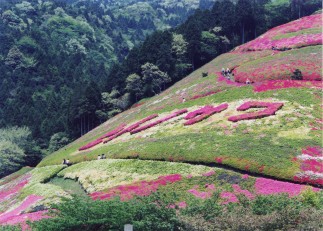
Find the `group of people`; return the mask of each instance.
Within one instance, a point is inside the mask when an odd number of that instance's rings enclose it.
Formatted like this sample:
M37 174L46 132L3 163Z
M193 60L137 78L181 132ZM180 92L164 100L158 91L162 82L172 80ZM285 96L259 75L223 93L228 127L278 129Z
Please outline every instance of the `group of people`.
M102 155L98 155L97 160L106 159L106 158L105 154L100 154Z
M224 69L226 68L222 68L221 72L223 76L229 80L231 80L231 78L234 78L234 73L228 68ZM248 78L245 83L248 85L252 83Z
M234 73L228 68L224 69L226 68L222 68L221 72L223 76L229 80L234 77Z
M64 165L71 166L72 164L69 159L63 159L62 164ZM100 154L102 155L98 155L97 160L106 159L106 155L104 154Z
M73 164L68 160L70 159L63 159L62 164L65 165L70 166Z

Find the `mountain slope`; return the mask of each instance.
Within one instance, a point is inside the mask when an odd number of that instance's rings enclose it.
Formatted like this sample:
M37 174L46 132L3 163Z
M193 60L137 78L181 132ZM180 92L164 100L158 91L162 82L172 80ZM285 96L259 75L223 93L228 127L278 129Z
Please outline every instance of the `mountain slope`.
M317 41L314 45L310 43L286 51L272 50L270 46L254 51L245 51L240 47L233 51L220 56L160 94L140 102L132 108L116 116L60 150L48 156L34 169L27 168L0 180L0 225L25 224L26 219L33 221L48 218L47 211L53 202L58 203L61 197L69 197L74 193L86 194L94 200L108 200L118 197L123 201L131 200L136 196L148 196L156 191L171 197L176 194L175 200L165 206L178 214L186 207L195 211L220 211L220 214L242 205L247 207L251 204L255 210L249 223L245 207L233 218L214 216L237 227L243 223L251 229L261 229L264 224L281 229L286 228L285 223L277 223L278 217L264 217L271 211L276 211L279 217L289 221L288 226L302 228L314 223L318 229L323 227L318 215L322 210L321 202L323 181L322 174L322 132L321 95L322 91L321 74L322 67L321 60L322 41ZM265 78L251 78L248 85L237 79L239 72L234 75L221 76L221 67L247 71L263 67L268 68L276 62L291 67L290 72L275 75L270 79L271 71L266 72ZM305 60L314 68L310 69L317 77L309 80L293 80L294 69L302 68L293 62L301 52L313 58ZM310 212L303 210L294 214L289 213L290 209L278 194L285 193L289 202L295 201L300 209L311 208ZM311 16L292 22L300 27L305 21L317 19ZM68 159L74 164L69 167L61 164L64 158ZM108 160L96 160L103 152ZM203 207L195 207L205 200L208 205ZM306 29L305 36L311 37L312 30ZM204 221L203 225L209 224L197 216L193 220ZM209 225L221 224L217 219ZM306 76L306 70L301 69L302 76ZM265 207L273 203L276 208ZM304 213L312 217L302 217ZM281 26L270 31L280 30ZM195 224L192 220L187 224ZM260 220L265 218L271 221Z
M244 51L243 47L249 44L237 48L232 52L222 55L157 96L142 102L138 106L118 115L66 147L44 159L38 166L43 166L60 163L63 158L70 158L72 162L77 162L94 159L97 154L106 153L109 158L134 158L168 160L187 162L219 163L239 169L291 180L297 180L302 171L301 160L297 158L309 147L316 147L321 145L321 135L316 126L321 126L320 109L320 94L322 62L321 40L315 40L315 44L307 39L298 47L299 43L290 45L295 49L283 51L272 50L270 45L258 51ZM302 33L302 38L313 37L317 31L323 29L316 22L322 15L313 15L273 29L251 43L255 43L264 37L274 34L283 38L285 34L280 32L284 28L288 28L292 25L297 28L310 27L308 21L314 21L312 30L305 29ZM234 77L236 81L224 79L220 72L222 67L227 67L237 72ZM247 110L251 108L263 107L268 109L264 113L259 109L249 110L255 113L238 119L230 117L243 114L242 110ZM247 75L252 82L257 81L253 86L245 86L244 80L239 74L243 68L248 71ZM293 73L296 69L300 69L305 80L291 80ZM267 72L257 79L250 72L265 67ZM323 184L319 173L310 176L309 182ZM121 126L126 127L115 136L106 133ZM190 117L197 119L192 125L184 126L193 111L197 114ZM274 63L290 67L282 71L277 68L276 72L270 70L278 65ZM223 111L210 108L204 106L216 106L222 104ZM301 59L305 59L308 65L304 67ZM201 77L204 72L208 73L208 77ZM269 91L265 90L275 88L281 90ZM282 104L279 108L275 108L276 103ZM247 109L239 109L243 104ZM186 109L177 114L178 110ZM307 79L319 81L304 81ZM307 169L316 167L310 165ZM197 116L202 114L203 119ZM138 127L143 129L135 131ZM298 89L294 87L306 87ZM182 102L184 96L186 101ZM316 76L311 78L306 76Z
M150 34L159 29L164 29L174 27L186 20L200 5L200 0L195 0L171 1L159 1L151 0L144 3L137 0L131 1L80 1L76 0L68 1L18 1L1 1L0 8L0 102L0 126L28 126L32 131L33 136L39 146L46 150L51 136L58 133L67 138L79 137L79 133L76 124L88 117L84 111L79 109L87 92L92 94L90 98L95 101L100 101L102 91L114 84L108 78L112 66L123 60L132 48L140 43ZM88 122L91 129L99 124L99 119L94 112L100 108L100 102L97 103L91 113L92 120ZM205 0L204 9L212 7L213 0ZM65 116L59 115L53 111L63 111Z

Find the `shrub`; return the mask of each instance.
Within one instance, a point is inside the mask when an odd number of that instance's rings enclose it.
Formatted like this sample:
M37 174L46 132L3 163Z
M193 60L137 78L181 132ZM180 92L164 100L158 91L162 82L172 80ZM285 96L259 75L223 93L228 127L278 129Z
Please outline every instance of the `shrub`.
M287 208L296 210L300 210L302 206L302 204L299 200L295 199L295 200L289 198L288 194L280 194L280 195L273 196L275 195L265 196L260 195L256 197L251 206L251 208L254 214L259 215L264 215L269 214L273 212L278 212L283 210Z
M302 72L298 69L296 69L293 73L292 77L291 75L292 80L303 80Z
M319 193L315 192L309 188L308 189L302 192L301 195L300 194L303 203L309 206L312 206L316 208L323 208L323 194L321 190Z
M208 72L202 72L202 77L207 77L208 76Z
M144 197L125 202L121 202L118 198L110 201L105 201L86 199L75 196L71 199L63 199L61 204L53 205L50 214L55 216L54 218L46 219L31 224L32 230L79 230L87 231L88 230L123 230L123 226L126 224L133 224L135 230L154 230L158 231L171 230L179 230L179 222L176 216L176 210L167 206L175 201L167 199L164 195L156 193L149 197Z

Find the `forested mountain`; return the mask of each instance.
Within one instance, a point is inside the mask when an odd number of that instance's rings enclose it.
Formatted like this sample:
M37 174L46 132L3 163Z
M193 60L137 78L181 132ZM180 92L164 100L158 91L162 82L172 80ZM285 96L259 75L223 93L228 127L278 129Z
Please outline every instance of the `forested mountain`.
M1 1L0 10L1 17L0 26L0 129L12 126L29 127L32 136L41 150L53 151L90 130L107 119L145 97L153 96L218 55L229 50L235 46L250 40L272 27L312 13L321 7L321 2L317 0L304 1L290 0L261 0L217 1L213 7L214 0L151 0L145 1L129 0L125 1L109 0L66 0L36 1L7 0ZM168 29L183 23L179 27Z
M100 103L102 90L98 86L107 81L107 76L112 65L123 59L132 48L155 30L169 28L177 25L183 21L199 7L211 7L213 0L204 0L161 1L153 0L142 2L136 0L122 1L107 0L95 1L64 0L38 1L9 0L0 2L0 73L1 77L0 100L0 127L11 125L26 125L31 128L34 136L40 139L38 143L46 145L53 134L63 131L73 137L80 135L75 128L75 120L79 120L82 115L80 106L87 103L82 101L82 96L89 97L94 109L98 109ZM95 118L91 121L87 120L87 124L81 129L86 131L99 123Z

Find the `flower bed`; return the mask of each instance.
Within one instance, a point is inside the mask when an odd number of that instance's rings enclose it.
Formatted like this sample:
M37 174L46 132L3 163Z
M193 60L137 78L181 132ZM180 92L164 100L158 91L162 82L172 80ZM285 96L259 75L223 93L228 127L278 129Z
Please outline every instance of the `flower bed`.
M235 194L231 192L221 192L220 197L225 200L221 203L224 204L233 203L237 203L239 201Z
M142 120L135 123L124 129L118 133L111 137L106 141L103 143L107 143L107 142L112 140L128 132L130 132L136 129L142 124L155 118L158 117L158 114L155 114L151 115L143 119Z
M301 162L300 169L301 171L294 176L294 180L300 182L305 182L314 184L323 185L323 148L319 147L320 146L317 146L313 147L306 147L306 148L302 150L302 154L296 157L295 161L299 160Z
M3 224L16 217L17 216L18 216L25 210L29 208L37 202L41 200L42 198L42 197L34 195L29 195L18 207L10 211L0 214L0 224Z
M93 147L99 144L103 141L102 139L99 139L95 140L83 146L78 150L81 151L82 151Z
M21 190L28 182L31 176L30 174L25 174L25 175L13 181L8 183L2 187L0 189L0 203L18 194Z
M49 218L51 217L47 215L48 210L44 211L40 211L31 213L26 213L15 216L9 218L4 222L1 224L6 225L21 225L22 230L29 230L30 228L28 224L26 224L26 221L30 221L32 222L40 220L45 218Z
M89 143L79 149L79 151L82 151L93 147L101 143L101 142L106 143L120 136L137 128L142 124L148 121L157 117L159 116L157 114L153 114L153 115L147 117L133 124L126 128L125 129L126 124L123 124L119 126L115 129L107 133L100 137L96 140ZM104 138L105 139L107 138L109 139L103 142Z
M223 104L222 104L216 107L215 107L208 105L202 108L189 113L183 118L189 121L184 123L185 126L194 124L199 122L207 118L216 113L222 112L222 111L227 109L228 108L228 104L227 103Z
M105 134L98 139L104 139L112 136L118 133L123 130L126 125L127 124L122 124L115 129Z
M227 119L230 121L235 122L243 120L247 120L261 118L266 117L271 115L275 115L276 111L278 111L283 105L283 103L276 103L264 102L250 101L243 104L236 109L239 111L243 111L247 110L251 108L265 108L264 110L256 112L243 114L241 115L236 116L232 116Z
M307 47L297 50L293 50L281 53L244 64L238 67L233 71L235 76L235 81L238 82L245 83L247 79L252 82L261 82L267 80L284 80L293 79L296 70L299 70L297 78L301 78L301 80L314 81L322 81L322 57L321 46L316 46L314 47Z
M144 126L141 127L133 130L129 133L134 134L135 134L147 129L155 126L159 124L169 120L178 116L187 112L187 109L184 109L177 111L161 119Z
M142 181L128 185L123 185L112 188L106 192L97 192L90 194L90 197L94 200L101 199L99 200L110 199L116 196L120 196L121 201L122 200L128 200L132 198L136 195L139 196L147 196L151 194L153 192L157 191L160 185L164 185L176 182L181 180L182 176L179 174L174 174L172 175L162 176L157 179L158 180L148 181Z
M7 176L0 179L0 189L1 187L1 186L14 181L20 177L33 169L32 167L27 166L20 169L20 170Z
M195 95L188 100L193 100L201 98L208 96L213 95L217 93L222 91L223 90L219 90L215 91L212 91L202 94Z
M282 193L288 193L290 197L299 195L299 194L307 187L303 185L286 182L262 178L261 177L256 179L255 188L257 194L266 195L270 195ZM315 189L313 188L313 190L317 190Z
M103 141L103 139L110 137L116 134L122 130L123 130L126 125L124 124L123 124L119 126L115 129L107 133L100 137L96 140L89 143L81 147L79 150L80 151L86 150L95 146L99 144Z
M272 80L270 81L266 81L254 86L254 91L257 92L262 92L270 90L282 89L289 88L313 88L311 87L318 88L322 88L322 82L320 81L304 81L298 80L300 81L294 80Z
M321 20L322 14L315 14L300 19L274 28L270 30L256 39L240 46L235 49L235 51L253 51L258 50L271 49L273 45L276 49L286 48L292 48L310 45L322 44L321 33L314 33L310 31L307 32L306 29L313 28L321 28ZM304 34L300 33L303 29ZM297 33L291 34L294 32L299 32ZM290 34L291 36L287 35Z

